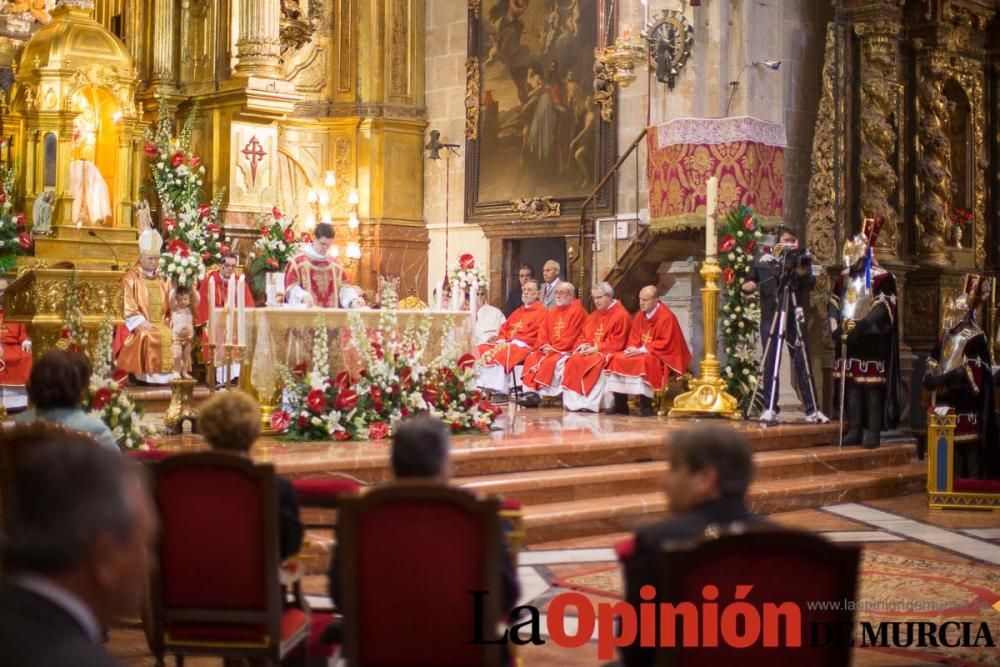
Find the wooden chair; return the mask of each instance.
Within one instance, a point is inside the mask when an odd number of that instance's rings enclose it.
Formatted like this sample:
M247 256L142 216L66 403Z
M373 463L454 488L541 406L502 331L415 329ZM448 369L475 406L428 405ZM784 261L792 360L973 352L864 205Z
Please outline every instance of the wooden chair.
M344 656L351 667L366 665L393 666L500 665L500 646L471 644L474 631L473 598L469 591L486 590L481 636L491 639L500 617L501 580L500 561L501 534L497 499L479 499L465 491L437 483L404 481L375 489L360 497L346 499L340 504L338 560L340 587L339 607L344 616Z
M310 633L309 608L299 594L294 595L292 603L286 603L279 580L279 558L276 485L273 466L226 453L202 452L171 456L150 466L153 479L153 493L160 517L159 568L152 573L150 585L151 649L159 666L167 653L175 654L179 666L187 654L257 659L276 664L294 650L302 648Z
M809 610L807 602L855 600L860 552L857 546L839 546L811 533L786 530L766 525L744 526L737 524L736 528L744 532L722 532L721 536L683 543L666 543L657 566L657 603L693 602L701 615L705 599L702 588L711 584L719 590L718 609L721 618L726 606L733 602L737 586L753 586L752 591L744 598L760 611L765 603L796 602L801 614L801 648L764 647L762 640L747 648L735 648L723 643L720 632L719 648L662 648L658 650L656 665L674 667L716 666L724 664L773 667L809 665L813 667L839 667L850 663L852 644L833 641L824 646L811 646L811 623L829 623L831 628L842 627L853 628L854 610ZM786 637L786 628L783 620L778 637ZM699 615L698 634L703 637ZM684 635L678 631L678 643Z

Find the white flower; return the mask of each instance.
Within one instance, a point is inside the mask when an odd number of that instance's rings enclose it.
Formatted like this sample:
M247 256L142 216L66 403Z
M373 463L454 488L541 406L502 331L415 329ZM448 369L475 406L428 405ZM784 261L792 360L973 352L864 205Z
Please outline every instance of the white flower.
M112 415L113 415L117 416L121 414L122 410L119 406L115 406L111 408Z

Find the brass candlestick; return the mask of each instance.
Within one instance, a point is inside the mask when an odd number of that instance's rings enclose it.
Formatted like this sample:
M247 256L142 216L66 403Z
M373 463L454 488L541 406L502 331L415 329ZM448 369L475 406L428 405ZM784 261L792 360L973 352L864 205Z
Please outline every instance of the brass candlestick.
M222 345L223 350L224 376L225 386L228 391L232 381L232 365L236 362L241 362L244 356L245 345L229 344Z
M208 353L208 360L206 364L206 383L208 386L210 394L215 392L217 380L216 379L215 354L216 345L213 343L207 343Z
M688 391L676 397L668 417L687 417L716 416L737 419L742 418L737 399L729 394L720 373L720 363L715 353L719 287L717 283L722 271L715 257L708 257L699 271L705 285L701 288L703 313L704 351L701 363L701 378L691 381Z

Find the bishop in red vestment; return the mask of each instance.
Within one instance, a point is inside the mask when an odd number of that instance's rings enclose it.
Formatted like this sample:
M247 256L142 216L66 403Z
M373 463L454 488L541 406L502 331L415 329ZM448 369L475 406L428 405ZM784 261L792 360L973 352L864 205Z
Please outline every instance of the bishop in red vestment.
M587 314L576 298L575 287L569 282L560 282L554 289L554 305L548 311L540 330L536 344L537 350L528 355L524 363L523 386L529 391L519 400L519 404L529 407L537 407L541 401L541 396L558 396L561 392L562 377L566 361L580 337Z
M528 355L535 349L540 327L544 321L547 311L538 298L538 283L530 279L522 287L522 305L512 312L494 339L478 346L479 363L477 374L477 386L501 394L507 394L509 390L509 374L513 371L515 375L515 382L520 383L522 366Z
M26 408L28 403L27 393L25 387L32 368L32 341L28 338L25 324L7 323L3 307L3 296L8 284L6 280L0 279L0 405L8 409Z
M614 395L614 405L610 414L628 414L627 395L640 395L640 416L653 416L652 397L665 386L670 374L681 375L686 371L691 359L690 352L676 318L670 309L661 303L656 286L646 286L639 293L640 311L633 317L629 339L626 349L612 355L606 368L607 381L606 390Z
M596 309L587 319L573 352L566 362L562 384L564 408L568 410L586 410L597 412L605 401L604 390L605 381L603 371L611 355L624 349L629 335L631 323L629 314L618 300L614 299L613 290L609 284L603 282L592 290L592 296Z
M236 288L238 288L238 280L236 275L237 259L233 254L225 254L219 267L208 272L198 285L197 289L199 297L196 309L194 323L196 327L204 325L201 334L203 360L207 362L209 358L208 339L208 330L210 290L214 287L214 302L219 313L215 341L221 341L224 337L224 327L225 319L220 314L226 303L230 280L237 280ZM223 366L223 350L220 344L215 351L216 382L224 382L225 370ZM248 281L244 281L244 297L247 308L254 308L254 302ZM231 378L240 377L240 363L236 362L231 365Z

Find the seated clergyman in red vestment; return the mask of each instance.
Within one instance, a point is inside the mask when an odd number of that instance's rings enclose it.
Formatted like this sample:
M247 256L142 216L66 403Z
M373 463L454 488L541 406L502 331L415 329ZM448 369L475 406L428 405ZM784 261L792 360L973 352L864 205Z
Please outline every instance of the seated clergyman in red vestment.
M210 270L199 283L197 289L199 297L196 309L195 326L205 325L201 334L203 360L207 362L209 358L208 331L210 289L214 287L214 302L217 310L221 311L226 305L230 280L237 281L234 287L234 294L239 285L236 272L237 258L230 251L221 255L221 262L219 266ZM218 345L215 350L216 383L225 382L224 353L222 346ZM248 281L244 281L244 296L246 308L255 308L253 297ZM224 317L219 317L215 334L215 340L220 341L224 338ZM238 361L231 364L230 373L232 379L239 378L241 365Z
M287 266L285 277L286 299L288 304L322 308L363 308L366 304L360 289L347 283L348 278L338 261L329 254L334 238L334 227L328 223L321 223L316 226L312 243L304 248L303 253L294 258Z
M598 412L605 401L605 380L604 369L611 355L624 349L628 338L631 324L629 314L619 301L615 300L613 289L608 283L603 282L592 288L592 297L596 310L590 314L584 325L582 333L573 352L566 362L562 384L564 408L571 411L584 410Z
M25 324L7 323L3 307L3 295L8 285L6 280L0 279L0 405L8 409L27 408L28 400L25 386L32 368L32 341L28 338Z
M587 314L576 298L576 288L569 282L559 282L554 289L554 304L548 311L536 343L537 350L528 355L524 363L523 385L528 392L519 400L519 404L529 407L536 407L540 404L542 396L559 396L562 391L561 386L565 363L580 337Z
M686 372L691 359L691 354L676 318L672 311L660 302L656 286L646 286L639 293L639 310L633 318L628 342L625 350L612 355L605 371L607 376L606 391L614 394L614 405L608 413L628 415L627 395L638 395L640 403L640 416L653 416L652 397L666 385L670 374L680 375Z
M479 362L477 372L477 386L495 393L506 395L509 390L509 373L515 372L515 382L519 384L522 365L527 357L535 348L539 330L545 318L547 311L538 298L539 293L538 282L529 279L522 287L522 299L523 305L514 310L502 326L497 336L488 342L478 346Z

